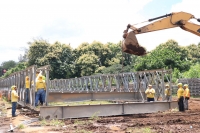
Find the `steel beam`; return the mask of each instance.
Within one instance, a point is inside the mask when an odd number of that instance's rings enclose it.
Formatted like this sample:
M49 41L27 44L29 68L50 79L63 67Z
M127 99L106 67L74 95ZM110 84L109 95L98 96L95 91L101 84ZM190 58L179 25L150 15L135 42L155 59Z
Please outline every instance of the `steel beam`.
M174 102L148 102L144 103L140 102L136 103L114 104L94 105L90 105L70 106L42 106L40 109L40 116L44 118L53 119L57 118L57 119L76 118L91 117L95 115L96 116L110 116L125 115L132 114L151 113L160 111L164 111L172 108L176 108L178 105L176 101L172 101Z
M122 100L124 101L129 100L141 101L143 100L140 93L138 92L101 92L93 93L95 92L86 93L88 92L74 93L67 93L51 92L48 97L48 102L59 102L76 101L93 100ZM142 92L142 95L145 96L145 94L146 93Z

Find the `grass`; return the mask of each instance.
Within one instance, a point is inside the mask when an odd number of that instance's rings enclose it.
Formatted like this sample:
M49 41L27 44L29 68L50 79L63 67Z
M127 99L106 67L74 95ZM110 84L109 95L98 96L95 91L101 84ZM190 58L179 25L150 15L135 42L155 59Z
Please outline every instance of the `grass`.
M91 123L95 123L93 122L96 121L100 119L97 115L98 113L99 115L99 112L95 112L89 119L90 120L83 120L85 121L81 120L75 120L74 124L77 125L87 125Z
M89 131L82 129L80 130L78 129L74 132L77 133L91 133L93 132Z
M194 96L191 96L191 98L200 98L200 96L198 95Z
M175 109L171 109L171 112L178 112L180 110L177 108L173 108Z
M25 128L24 124L21 124L17 127L20 129L24 129Z
M0 116L6 115L7 114L7 110L6 107L2 106L0 106L0 112L1 112Z
M40 121L40 125L43 126L49 125L48 124L48 122L44 119Z
M2 117L7 116L7 108L10 107L11 107L11 106L10 102L8 102L6 101L6 97L2 97L2 100L0 100L0 113L1 111L0 116L1 117L4 116ZM0 118L0 119L1 119L2 118Z
M150 127L145 127L143 128L129 128L125 131L128 133L153 133L153 132Z
M144 133L152 133L152 130L148 127L146 127L142 129Z
M87 125L93 122L86 120L83 121L81 120L75 120L74 123L76 125Z
M11 101L8 101L7 97L3 96L2 98L4 103L8 105L11 104Z
M56 119L54 119L50 121L50 125L53 126L64 126L65 125L64 121Z
M96 112L88 119L95 120L96 121L100 119L97 115L101 112Z
M51 106L64 106L62 105L68 106L66 105L70 106L83 105L92 105L107 104L112 104L112 102L108 101L81 101L79 102L52 102L48 104Z
M48 126L46 125L55 126L64 126L65 124L63 120L53 119L49 121L48 121L44 119L43 119L39 122L41 126Z
M163 114L174 113L179 112L178 108L173 108L175 109L172 109L162 112Z

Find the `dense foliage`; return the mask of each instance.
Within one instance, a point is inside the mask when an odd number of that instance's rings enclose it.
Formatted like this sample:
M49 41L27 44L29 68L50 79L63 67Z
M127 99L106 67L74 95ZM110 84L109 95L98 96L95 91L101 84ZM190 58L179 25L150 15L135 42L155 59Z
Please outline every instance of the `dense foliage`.
M199 63L200 51L200 42L198 45L192 44L185 47L181 47L177 42L173 40L169 40L166 42L161 44L145 56L141 56L141 57L124 53L122 53L121 48L121 42L115 44L109 42L105 44L95 41L90 44L86 42L82 44L78 47L74 49L68 44L63 44L59 42L56 42L52 44L48 43L47 41L42 39L33 40L33 42L29 42L29 48L25 50L24 55L20 55L18 63L13 61L6 61L1 64L0 69L6 68L8 70L4 77L5 77L12 73L23 69L29 66L34 65L40 66L49 65L51 66L50 77L52 79L71 78L85 76L100 74L109 73L111 74L116 73L135 71L145 70L166 68L167 69L173 69L173 76L174 82L177 78L184 77L191 78L200 76L200 67Z
M135 68L137 70L154 69L165 68L169 69L170 68L174 69L176 68L182 72L189 70L191 64L189 60L187 60L188 56L188 52L186 48L182 47L179 46L178 43L172 40L170 40L163 44L161 44L153 50L152 49L151 53L146 56L143 57L138 60L136 65Z

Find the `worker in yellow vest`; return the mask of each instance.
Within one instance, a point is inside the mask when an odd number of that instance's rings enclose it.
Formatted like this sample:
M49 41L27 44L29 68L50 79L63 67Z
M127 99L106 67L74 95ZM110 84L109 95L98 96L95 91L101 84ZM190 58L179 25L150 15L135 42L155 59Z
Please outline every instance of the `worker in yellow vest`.
M12 92L11 90L11 96L12 110L12 117L16 117L18 115L15 114L17 106L18 99L19 97L16 91L17 89L17 87L16 86L12 86L11 88Z
M154 101L155 90L151 87L153 86L149 84L147 90L146 89L145 93L147 96L147 101L149 102Z
M45 96L46 84L43 80L42 75L39 75L39 77L36 83L36 93L35 106L38 106L38 101L41 96L42 99L42 104L43 106L43 101L45 101Z
M165 98L168 102L170 99L171 94L170 89L168 83L167 85L166 83L165 88L166 88L165 91Z
M190 91L187 84L184 84L183 88L184 90L184 104L185 110L188 110L188 101L190 98Z
M26 93L25 98L26 104L29 104L29 100L30 90L30 80L28 76L26 76L25 81L25 89L26 87L25 95Z
M178 86L177 94L178 100L179 111L185 111L184 108L184 89L182 87L182 83L178 83L177 87Z

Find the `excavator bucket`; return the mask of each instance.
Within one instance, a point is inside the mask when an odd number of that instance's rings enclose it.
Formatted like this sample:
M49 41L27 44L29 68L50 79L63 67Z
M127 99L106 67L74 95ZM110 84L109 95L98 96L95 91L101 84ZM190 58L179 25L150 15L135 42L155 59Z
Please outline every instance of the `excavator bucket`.
M122 45L122 48L123 52L136 55L140 56L145 55L146 55L146 51L144 47L141 47L138 43L137 39L134 32L132 31L128 33L125 33L123 36L125 39Z

